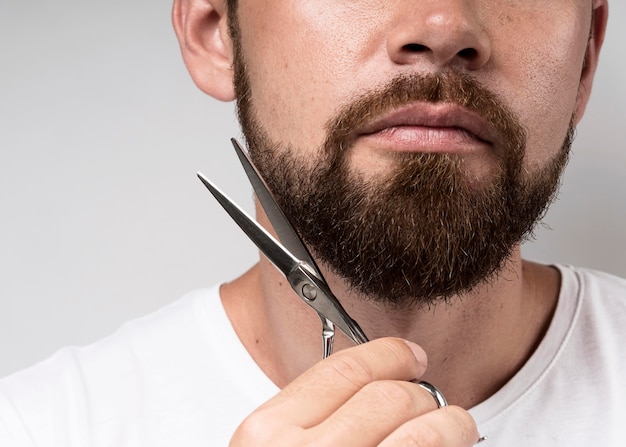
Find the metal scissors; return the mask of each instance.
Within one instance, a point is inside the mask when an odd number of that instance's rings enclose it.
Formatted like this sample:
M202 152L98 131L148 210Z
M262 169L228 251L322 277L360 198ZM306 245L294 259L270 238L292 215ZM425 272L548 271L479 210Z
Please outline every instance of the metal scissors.
M332 354L335 329L335 325L357 344L366 343L368 339L356 321L351 318L333 294L308 250L274 199L270 190L243 148L235 139L230 139L256 194L280 240L279 242L243 210L216 187L213 183L199 172L198 177L226 211L261 251L286 278L297 295L318 313L322 323L323 359ZM421 381L417 383L431 394L439 407L447 406L446 399L438 389L429 383Z

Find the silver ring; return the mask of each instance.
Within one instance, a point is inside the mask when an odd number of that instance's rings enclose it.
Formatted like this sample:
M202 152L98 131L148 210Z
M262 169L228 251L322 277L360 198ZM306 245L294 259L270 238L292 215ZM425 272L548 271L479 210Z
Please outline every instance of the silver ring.
M429 393L430 393L439 408L444 407L448 405L446 400L442 393L433 385L425 381L421 381L416 383ZM476 443L478 444L486 440L488 436L480 436Z
M446 400L442 393L433 385L425 381L421 381L416 383L431 394L436 403L438 408L444 407L448 405Z

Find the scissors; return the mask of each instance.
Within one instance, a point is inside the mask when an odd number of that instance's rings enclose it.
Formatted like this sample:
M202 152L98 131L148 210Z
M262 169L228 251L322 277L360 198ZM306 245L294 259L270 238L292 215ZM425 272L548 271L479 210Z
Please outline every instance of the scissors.
M357 344L367 343L368 339L356 321L351 318L331 291L322 274L306 247L277 203L267 185L241 145L234 139L230 139L259 200L279 238L280 243L256 221L230 199L202 174L198 172L198 177L232 218L261 251L286 278L294 291L301 299L318 313L322 323L323 359L332 354L335 326ZM439 408L446 406L447 402L442 393L434 386L427 382L422 381L416 383L432 395Z

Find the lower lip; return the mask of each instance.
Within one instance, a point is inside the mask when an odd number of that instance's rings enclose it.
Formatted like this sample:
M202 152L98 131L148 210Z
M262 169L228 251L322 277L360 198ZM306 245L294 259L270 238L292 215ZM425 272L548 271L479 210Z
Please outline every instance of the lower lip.
M471 133L463 129L455 127L400 126L393 126L374 133L362 135L358 138L377 149L386 151L401 152L447 153L456 154L472 152L488 148L490 144Z

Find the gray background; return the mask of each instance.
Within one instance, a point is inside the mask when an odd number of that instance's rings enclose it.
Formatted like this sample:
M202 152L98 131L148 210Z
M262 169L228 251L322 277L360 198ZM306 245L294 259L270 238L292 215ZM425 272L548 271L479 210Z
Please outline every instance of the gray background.
M194 175L197 170L203 171L239 202L251 209L251 193L227 140L239 134L232 105L217 102L202 95L191 82L183 66L169 21L170 3L165 0L28 0L0 0L0 377L48 356L63 345L89 343L115 330L122 322L160 307L191 289L230 279L253 263L257 252L208 195ZM626 42L626 5L613 0L608 38L590 107L578 133L575 150L560 198L537 233L537 240L525 247L526 256L548 262L570 263L606 270L626 277L626 235L623 230L626 213L626 154L623 132L626 122L626 60L622 43Z

